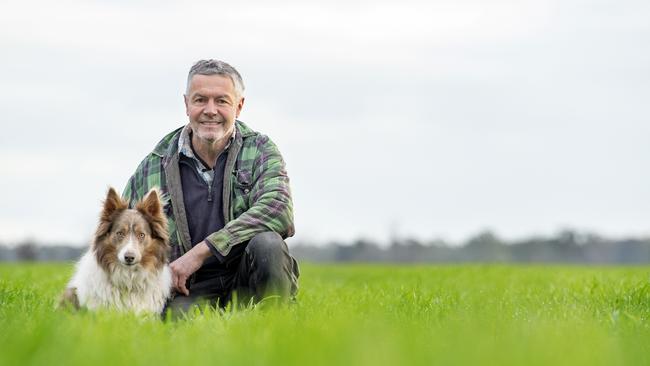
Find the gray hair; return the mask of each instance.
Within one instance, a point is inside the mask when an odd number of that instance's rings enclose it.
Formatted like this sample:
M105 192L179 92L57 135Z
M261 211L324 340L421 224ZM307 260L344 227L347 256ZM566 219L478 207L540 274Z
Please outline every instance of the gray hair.
M195 63L190 69L187 80L186 93L189 93L189 88L191 80L194 75L220 75L229 77L232 80L237 96L242 98L244 91L244 85L241 76L236 69L227 63L219 60L210 59L208 60L201 60Z

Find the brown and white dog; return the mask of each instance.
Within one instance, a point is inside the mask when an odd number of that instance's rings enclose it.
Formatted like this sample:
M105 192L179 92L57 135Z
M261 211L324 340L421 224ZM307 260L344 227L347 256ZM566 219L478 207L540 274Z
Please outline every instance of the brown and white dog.
M136 204L135 209L129 209L126 201L122 200L114 189L110 188L106 197L93 244L77 263L76 270L62 298L62 304L86 308L90 310L104 309L138 313L161 313L171 292L172 284L171 272L168 266L168 254L169 246L166 217L163 213L160 194L155 189L148 192L144 199Z

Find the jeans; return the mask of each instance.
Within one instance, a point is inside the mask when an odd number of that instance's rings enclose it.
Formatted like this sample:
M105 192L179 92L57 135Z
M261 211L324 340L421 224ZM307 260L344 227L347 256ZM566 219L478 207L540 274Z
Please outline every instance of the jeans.
M282 303L294 299L298 289L299 268L296 261L289 253L288 248L281 236L274 232L263 232L255 236L247 243L239 244L245 247L233 258L227 257L226 270L210 278L201 278L189 288L189 296L178 293L169 301L163 311L163 316L168 310L177 315L182 312L186 312L194 305L207 304L224 308L229 303L237 303L234 305L245 305L258 302L267 299L275 303Z

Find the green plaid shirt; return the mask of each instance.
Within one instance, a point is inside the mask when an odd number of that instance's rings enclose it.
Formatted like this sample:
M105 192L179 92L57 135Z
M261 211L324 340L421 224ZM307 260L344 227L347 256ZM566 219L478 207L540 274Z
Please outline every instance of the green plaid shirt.
M223 200L225 227L204 239L223 256L227 256L232 247L247 241L257 234L266 231L274 231L286 239L294 234L293 207L285 164L277 147L268 137L252 130L240 121L236 121L235 137L230 146L224 171ZM172 250L172 261L186 252L196 243L191 243L183 199L179 166L179 146L178 142L183 126L165 136L139 165L123 191L123 197L133 205L142 198L152 187L159 187L164 195L169 198L164 206L168 219L168 228Z

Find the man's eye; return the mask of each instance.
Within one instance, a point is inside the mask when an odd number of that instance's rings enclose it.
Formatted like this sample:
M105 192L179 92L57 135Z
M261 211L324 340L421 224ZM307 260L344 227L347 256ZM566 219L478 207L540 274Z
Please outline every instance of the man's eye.
M142 239L145 237L145 234L143 233L139 233L138 236L141 240Z

